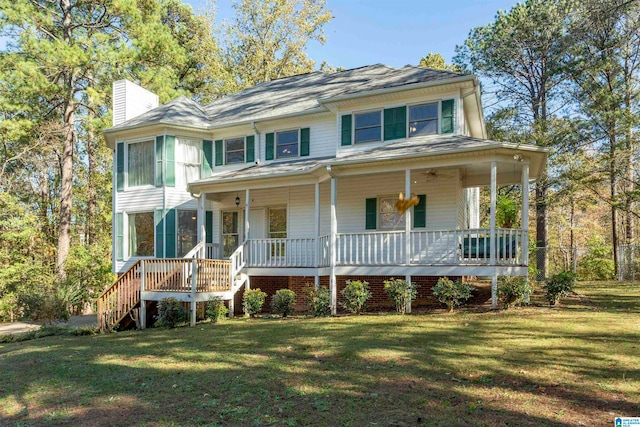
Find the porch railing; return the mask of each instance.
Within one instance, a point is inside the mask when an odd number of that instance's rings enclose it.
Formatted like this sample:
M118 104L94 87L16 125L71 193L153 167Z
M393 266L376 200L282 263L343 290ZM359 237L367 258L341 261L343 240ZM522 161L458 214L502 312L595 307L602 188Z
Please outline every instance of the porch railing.
M388 231L390 232L356 233L338 234L336 248L336 261L338 265L392 265L405 264L405 235L404 231Z
M229 280L232 264L230 260L179 259L144 259L144 291L163 292L192 292L193 279L194 275L193 268L197 268L196 281L196 292L223 292L231 289L231 285Z
M275 238L273 239L252 239L247 241L248 249L248 266L253 267L314 267L317 265L316 252L316 243L314 238Z
M490 229L463 229L461 230L415 231L410 232L410 265L490 265L490 249L492 240ZM252 239L245 242L248 267L325 267L330 265L330 236L322 236L317 239L311 238L271 239ZM362 266L406 265L405 231L384 231L361 233L340 233L336 235L336 264L343 266ZM498 228L495 232L496 256L496 265L524 265L522 246L524 231L519 229L510 229Z

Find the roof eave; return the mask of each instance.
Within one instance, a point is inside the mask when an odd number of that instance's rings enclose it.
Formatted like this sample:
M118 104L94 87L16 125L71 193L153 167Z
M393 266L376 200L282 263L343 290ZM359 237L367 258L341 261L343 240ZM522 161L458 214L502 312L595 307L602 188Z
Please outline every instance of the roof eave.
M364 91L327 98L319 98L318 101L321 104L331 103L354 99L371 96L384 94L392 92L408 91L411 90L429 87L457 83L462 83L468 81L473 81L476 86L478 84L477 77L473 75L465 75L446 79L432 80L424 82L409 84L402 86L396 86L379 89Z

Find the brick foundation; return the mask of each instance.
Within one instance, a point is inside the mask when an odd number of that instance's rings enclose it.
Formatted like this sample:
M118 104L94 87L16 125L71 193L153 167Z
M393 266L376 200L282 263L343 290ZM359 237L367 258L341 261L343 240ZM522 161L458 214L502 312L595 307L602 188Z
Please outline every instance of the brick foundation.
M250 281L252 289L260 288L267 296L262 312L271 312L271 298L278 289L290 289L296 293L296 312L306 312L309 308L306 303L306 285L314 285L314 276L291 276L287 277L271 276L251 276ZM346 286L346 279L368 281L372 296L367 303L367 307L371 309L388 310L393 310L394 306L384 290L384 281L398 276L337 276L338 306L338 311L341 311L341 303L343 299L341 292ZM432 307L441 305L433 298L432 289L440 276L413 276L412 281L418 285L417 297L411 307ZM242 301L244 290L239 290L235 296L235 314L243 314ZM320 286L329 287L330 276L320 276ZM449 277L454 281L461 277Z

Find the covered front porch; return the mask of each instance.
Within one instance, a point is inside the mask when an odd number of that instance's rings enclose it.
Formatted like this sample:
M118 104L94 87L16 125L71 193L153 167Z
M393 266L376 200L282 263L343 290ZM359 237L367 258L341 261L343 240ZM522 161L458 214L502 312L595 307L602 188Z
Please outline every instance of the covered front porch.
M530 175L530 161L508 149L506 154L498 151L478 154L471 159L464 155L445 159L407 159L400 163L344 164L340 162L292 162L279 164L277 174L265 174L262 166L234 173L232 177L218 176L192 184L189 188L198 199L198 245L191 255L197 258L228 259L247 277L247 287L251 276L312 276L318 286L320 276L328 276L334 314L337 307L336 276L361 275L393 275L411 280L411 276L488 276L493 278L492 303L497 304L497 278L504 275L526 276L528 263L528 202ZM496 226L497 186L517 183L522 187L521 228L500 228ZM479 227L477 194L470 190L485 185L491 189L489 227ZM416 206L401 213L387 209L400 192L426 199L425 206ZM376 202L375 213L368 206Z

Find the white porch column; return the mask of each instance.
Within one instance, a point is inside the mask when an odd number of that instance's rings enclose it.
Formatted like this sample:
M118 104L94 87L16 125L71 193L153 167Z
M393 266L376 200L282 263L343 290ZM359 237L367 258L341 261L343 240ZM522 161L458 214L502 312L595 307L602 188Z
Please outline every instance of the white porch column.
M528 252L529 210L529 164L522 164L522 208L521 216L522 222L521 227L523 231L521 244L522 256L522 261L524 265L528 265L529 252Z
M497 165L496 161L492 161L491 164L490 199L490 266L496 266L496 221L497 177ZM494 272L492 280L492 288L491 292L492 300L492 306L493 308L497 307L497 273Z
M315 184L315 248L315 260L316 272L314 278L314 286L316 290L319 288L319 270L320 256L321 250L319 241L320 233L320 185L318 181Z
M244 239L245 241L249 239L250 223L249 219L250 217L250 190L246 188L245 193L245 214Z
M412 210L408 208L405 212L405 263L408 268L411 263L411 239L412 217ZM408 200L411 196L411 170L407 169L405 172L405 199ZM411 313L411 302L408 302L406 309L406 313ZM409 283L411 280L411 276L406 274L405 279Z
M330 261L330 289L331 303L330 301L331 314L334 315L337 313L337 287L335 271L337 256L336 252L337 226L336 206L337 194L337 187L336 178L331 177L331 181L330 230L330 252L331 256Z
M146 300L141 298L140 305L139 316L139 320L141 329L146 329ZM145 260L142 258L140 265L141 272L140 280L141 286L140 285L141 296L145 292L146 280Z
M200 251L199 258L206 258L206 242L205 207L205 202L206 198L205 194L201 194L198 198L197 213L197 236L198 242L202 244L202 248Z
M198 269L198 260L194 258L192 261L191 282L191 293L190 297L191 297L190 307L191 311L190 322L190 326L194 327L196 323L196 311L197 313L196 306L197 308L196 300L196 296Z

